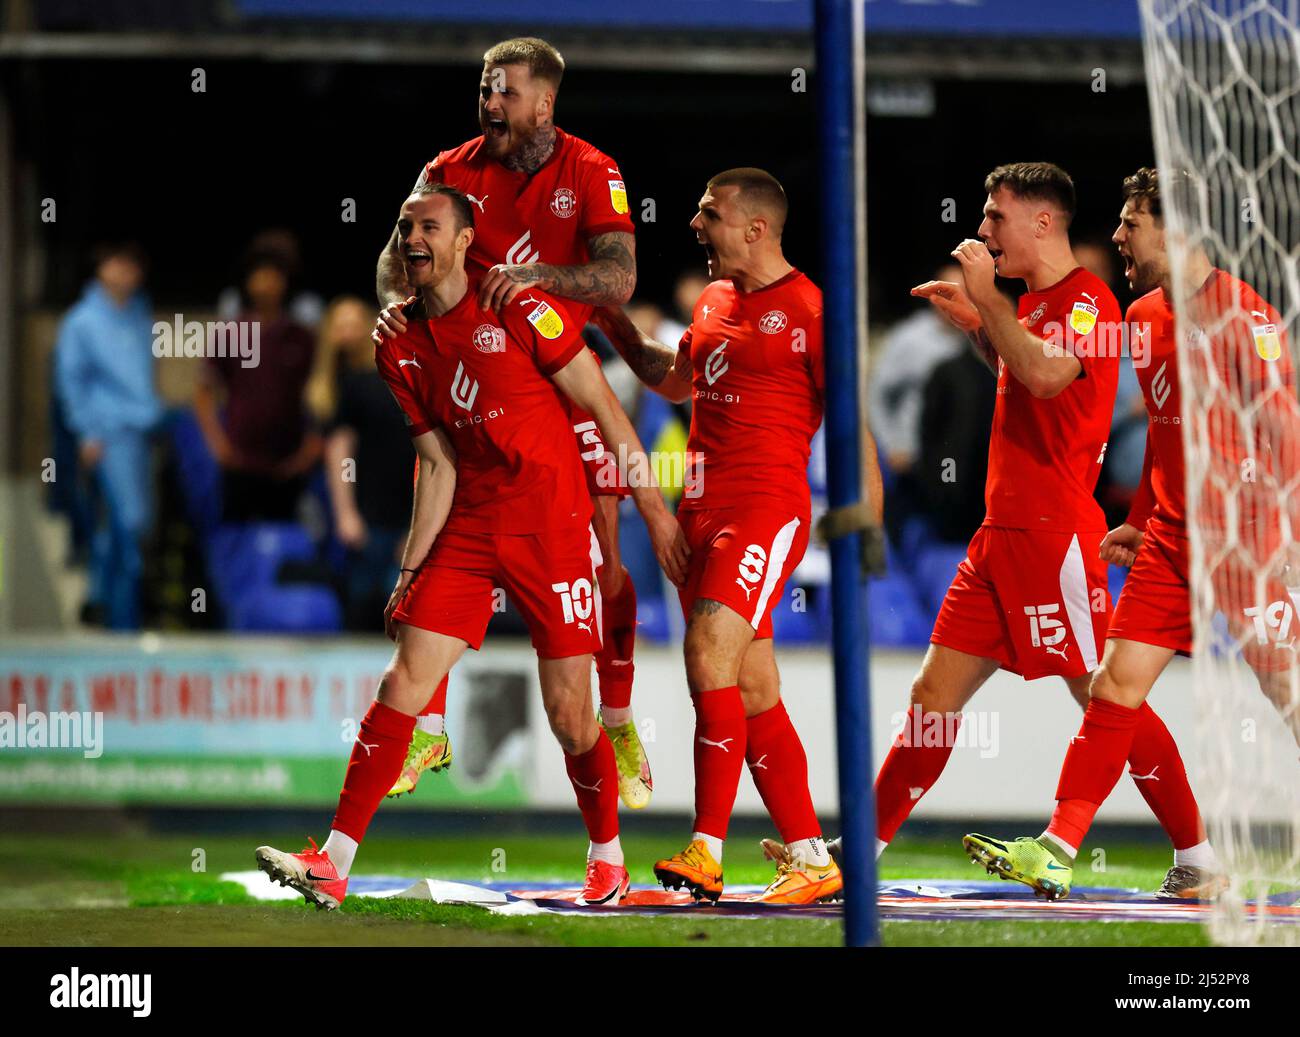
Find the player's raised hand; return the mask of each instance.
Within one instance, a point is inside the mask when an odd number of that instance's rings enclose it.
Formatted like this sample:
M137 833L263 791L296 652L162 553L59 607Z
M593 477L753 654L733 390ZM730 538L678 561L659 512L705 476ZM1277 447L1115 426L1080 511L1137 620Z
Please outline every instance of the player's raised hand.
M967 293L972 299L983 299L997 294L994 260L986 245L977 239L964 239L950 254L961 265Z
M966 333L973 333L983 325L978 311L962 287L954 282L931 280L911 289L911 295L929 300L945 317L953 326Z
M497 264L491 268L480 284L479 299L478 303L481 309L489 309L499 312L501 308L513 301L517 295L530 287L544 287L540 282L539 272L536 264L522 265Z
M1143 543L1144 533L1132 524L1125 523L1106 533L1101 544L1099 554L1102 561L1126 567L1132 566Z
M373 342L377 345L381 345L385 339L395 338L407 329L407 321L405 316L401 309L415 301L414 295L401 303L391 304L383 309L376 320L376 324L371 336Z
M689 560L691 553L676 517L665 509L657 516L647 520L647 527L655 553L661 567L672 583L677 586L683 586L686 580Z

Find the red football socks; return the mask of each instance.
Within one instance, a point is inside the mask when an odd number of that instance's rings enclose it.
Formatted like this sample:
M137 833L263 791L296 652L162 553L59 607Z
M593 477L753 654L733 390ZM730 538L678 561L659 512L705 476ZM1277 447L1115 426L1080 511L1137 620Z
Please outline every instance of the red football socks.
M1079 733L1072 738L1064 762L1056 795L1058 804L1046 832L1078 850L1097 811L1119 780L1130 752L1139 721L1140 711L1111 702L1094 698L1089 701Z
M746 758L747 723L739 686L731 686L692 694L696 716L694 751L696 816L692 831L725 840L728 826L738 788L741 770Z
M593 747L581 755L565 754L566 770L574 789L579 808L592 843L606 843L619 836L618 811L618 773L612 744L602 729Z
M1187 849L1205 841L1206 831L1176 743L1161 719L1146 702L1139 709L1133 741L1128 757L1130 776L1171 840L1175 849Z
M612 709L630 708L634 670L634 654L637 624L637 596L630 574L624 580L621 590L614 598L602 596L602 645L594 655L597 671L600 702L602 706Z
M352 751L332 828L360 843L378 806L400 773L415 724L415 717L400 712L376 700L371 706L362 722Z
M918 707L913 707L902 731L890 749L875 782L878 840L890 842L922 796L940 777L951 754L956 731L961 721L961 714L946 714L922 713ZM911 734L913 728L920 731L930 730L926 717L942 716L943 723L939 726L942 736L935 745L913 745Z
M799 840L818 837L821 833L809 791L807 760L804 748L782 702L778 701L775 706L747 720L746 760L756 787L784 843L790 845Z
M432 715L440 715L445 716L449 674L445 675L438 685L429 701L420 713L421 716Z

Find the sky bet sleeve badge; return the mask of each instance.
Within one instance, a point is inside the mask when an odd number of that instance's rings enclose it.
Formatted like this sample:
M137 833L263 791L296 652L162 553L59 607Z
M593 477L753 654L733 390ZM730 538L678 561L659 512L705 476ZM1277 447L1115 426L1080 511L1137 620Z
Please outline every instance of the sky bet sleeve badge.
M527 316L528 320L539 334L549 340L555 339L564 331L564 325L558 313L546 303L539 301L535 307Z
M1090 334L1095 326L1099 311L1095 305L1082 301L1077 301L1072 308L1069 320L1070 326L1077 335L1084 336Z
M615 212L619 214L625 214L629 211L624 180L608 180L611 203Z
M1252 330L1256 353L1262 360L1271 362L1279 359L1281 352L1281 343L1276 324L1270 323L1253 327Z

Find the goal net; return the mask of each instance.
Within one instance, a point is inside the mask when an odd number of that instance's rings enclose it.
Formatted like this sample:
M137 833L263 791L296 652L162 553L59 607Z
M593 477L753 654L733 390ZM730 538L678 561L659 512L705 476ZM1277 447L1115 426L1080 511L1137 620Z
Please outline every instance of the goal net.
M1294 541L1300 533L1297 480L1300 451L1293 373L1300 325L1300 0L1141 0L1145 61L1177 318L1195 647L1192 661L1197 701L1197 790L1210 834L1231 885L1210 913L1213 938L1225 943L1300 943L1300 926L1279 920L1300 889L1300 690L1295 660L1300 640L1300 567ZM1226 278L1204 281L1205 260L1253 290Z

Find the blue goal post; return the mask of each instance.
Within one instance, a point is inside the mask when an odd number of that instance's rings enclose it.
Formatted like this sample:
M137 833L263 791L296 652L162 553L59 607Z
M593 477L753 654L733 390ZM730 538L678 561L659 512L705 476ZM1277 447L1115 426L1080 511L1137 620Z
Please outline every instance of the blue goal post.
M824 297L823 319L826 374L825 425L828 501L831 510L856 506L863 494L859 351L864 348L866 278L864 229L865 185L865 131L863 53L864 0L815 0L816 93L819 141ZM879 943L876 897L875 814L872 784L868 630L862 530L839 534L830 541L833 642L839 798L845 873L845 945L868 946Z

